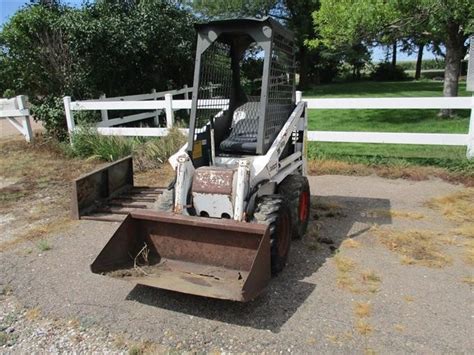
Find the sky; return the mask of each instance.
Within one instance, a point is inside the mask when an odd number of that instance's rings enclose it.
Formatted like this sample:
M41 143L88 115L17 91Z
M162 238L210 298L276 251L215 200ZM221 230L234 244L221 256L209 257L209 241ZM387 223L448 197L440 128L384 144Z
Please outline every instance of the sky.
M0 0L0 27L19 9L30 1L26 0ZM381 47L376 47L371 51L373 52L372 57L374 61L381 61L385 59L386 49ZM411 60L416 60L416 53L410 56L402 52L398 52L397 57L398 61ZM84 0L67 0L66 3L73 6L80 6ZM431 59L435 56L430 52L424 51L424 59Z

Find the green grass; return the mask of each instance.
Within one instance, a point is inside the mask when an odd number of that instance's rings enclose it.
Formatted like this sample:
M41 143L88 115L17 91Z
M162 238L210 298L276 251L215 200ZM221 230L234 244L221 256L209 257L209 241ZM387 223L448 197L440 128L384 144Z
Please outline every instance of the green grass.
M470 110L456 110L456 117L449 119L445 119L438 117L439 110L395 110L310 110L308 117L309 130L336 131L398 132L429 133L468 133ZM473 165L465 160L466 147L462 146L397 145L393 144L316 143L312 141L309 145L309 156L313 158L328 158L365 163L389 164L394 161L400 164L417 164L441 166L456 170L473 169ZM428 81L406 81L402 82L364 82L342 83L318 86L303 93L305 97L327 98L332 97L431 97L442 96L442 82ZM460 86L460 96L466 96L470 95L465 89L464 81Z

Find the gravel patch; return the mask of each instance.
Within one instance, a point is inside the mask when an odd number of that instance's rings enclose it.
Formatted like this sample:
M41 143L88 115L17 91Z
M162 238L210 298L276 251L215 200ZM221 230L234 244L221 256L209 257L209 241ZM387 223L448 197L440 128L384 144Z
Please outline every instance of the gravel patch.
M124 343L120 348L120 338L96 327L91 327L74 319L68 320L53 320L42 317L38 309L24 309L14 296L1 296L0 301L0 350L2 354L35 353L101 353L126 354L128 350Z
M470 311L474 302L472 287L461 280L472 273L472 268L462 261L462 246L446 245L446 250L453 258L453 264L440 268L401 264L398 255L381 244L371 232L371 225L401 229L426 228L448 233L456 226L425 205L426 201L434 197L459 191L463 188L437 180L418 182L367 177L322 176L310 178L313 205L311 227L314 231L292 244L288 267L272 280L265 293L255 301L245 304L202 298L150 288L91 273L89 266L117 228L117 223L82 221L69 231L48 239L51 250L40 253L34 245L23 244L14 251L0 253L1 275L0 282L11 287L14 296L28 309L38 309L46 319L63 319L66 323L73 318L86 325L85 330L98 329L102 351L124 351L107 347L110 334L123 334L126 339L148 341L159 345L161 349L192 351L330 353L378 352L389 353L474 353L474 326ZM342 288L338 283L338 272L334 259L337 254L355 261L344 275L354 283L354 288ZM425 217L419 219L401 218L388 213L374 214L369 211L392 210L417 212ZM355 303L370 303L370 314L362 319L355 311ZM318 215L317 206L325 202L324 214ZM45 352L56 343L44 344ZM358 243L343 243L348 238L354 239ZM318 243L325 237L332 243ZM71 345L70 351L84 351ZM46 332L54 327L43 326ZM60 335L59 339L66 337L67 332Z

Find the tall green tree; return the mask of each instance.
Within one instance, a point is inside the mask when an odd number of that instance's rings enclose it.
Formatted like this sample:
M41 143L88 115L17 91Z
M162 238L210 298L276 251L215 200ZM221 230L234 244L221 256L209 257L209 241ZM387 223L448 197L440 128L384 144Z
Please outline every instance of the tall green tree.
M318 82L335 75L335 65L338 63L330 56L326 56L325 50L328 50L324 46L312 48L306 47L305 42L309 39L313 38L317 35L313 26L311 14L319 8L319 0L216 0L212 1L202 0L187 1L196 13L207 19L211 19L237 17L257 17L270 16L282 22L295 33L295 39L297 50L296 56L300 78L299 84L302 88L306 87L312 82Z
M383 43L390 39L402 40L408 38L413 38L419 41L419 45L428 40L443 44L446 49L445 58L445 76L443 92L444 96L457 96L460 65L466 49L465 45L468 35L474 30L474 2L470 0L396 0L392 1L378 0L321 0L321 6L319 10L314 12L314 25L320 33L323 43L329 46L347 45L347 43L358 43L359 41ZM451 110L443 110L442 115L447 116L451 115Z
M153 88L164 90L191 83L193 66L195 35L193 27L194 18L191 13L164 0L105 0L89 3L80 8L73 8L62 4L56 0L41 0L19 10L3 27L0 32L0 90L10 89L16 92L29 95L31 102L37 107L36 116L42 119L55 121L49 126L54 135L62 135L65 121L60 110L62 96L69 95L77 99L93 98L102 93L112 96L149 92Z

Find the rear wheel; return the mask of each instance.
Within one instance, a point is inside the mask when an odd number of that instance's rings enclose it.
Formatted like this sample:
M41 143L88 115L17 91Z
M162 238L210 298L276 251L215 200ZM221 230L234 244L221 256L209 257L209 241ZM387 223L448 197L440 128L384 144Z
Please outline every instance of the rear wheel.
M288 175L280 184L278 188L278 192L286 201L290 209L292 225L292 235L294 239L302 238L307 229L309 219L310 207L310 192L308 179L303 175Z
M253 215L253 222L260 223L264 223L269 225L271 249L271 271L273 275L275 275L282 271L286 264L290 247L291 239L291 216L288 208L281 195L270 195L259 198L256 208Z

